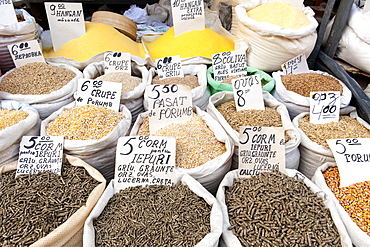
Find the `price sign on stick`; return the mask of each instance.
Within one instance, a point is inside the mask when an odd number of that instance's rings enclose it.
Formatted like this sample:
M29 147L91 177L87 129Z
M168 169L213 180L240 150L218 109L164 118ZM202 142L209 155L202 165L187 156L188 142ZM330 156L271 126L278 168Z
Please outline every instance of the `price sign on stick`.
M20 148L17 167L16 176L22 174L35 174L40 172L47 171L53 172L61 175L61 168L63 156L63 140L64 140L62 136L23 136L20 144Z
M131 54L129 53L115 52L105 52L104 55L104 71L105 73L114 72L123 72L127 73L131 75Z
M173 123L183 123L191 119L193 114L192 99L192 95L190 87L182 85L160 85L150 85L146 88L144 97L148 100L149 121L149 125L150 133L153 134L159 129Z
M329 146L332 151L337 165L339 170L340 176L340 187L346 187L359 182L370 181L370 152L369 154L370 138L348 138L346 139L328 139L327 142Z
M35 62L45 62L39 43L35 40L30 40L32 41L25 41L17 43L10 45L7 46L10 53L13 61L17 68L18 68L28 63Z
M112 82L104 81L89 79L80 78L78 82L78 86L76 94L76 105L80 106L83 105L92 105L103 106L114 110L119 112L120 99L122 87L121 83Z
M14 24L18 22L13 4L13 1L9 0L3 0L1 1L0 2L0 14L1 12L0 19L0 24L5 25L10 25Z
M116 192L127 187L140 185L145 186L154 184L167 185L171 186L174 182L175 174L174 175L176 148L176 140L172 137L146 136L125 136L118 139L116 155L115 175L114 178L116 183L115 188Z
M237 111L250 109L263 110L265 109L262 91L261 83L260 79L260 75L255 75L244 77L237 78L232 80L233 89L234 95Z
M292 74L306 73L310 71L309 70L305 55L306 54L301 54L297 56L281 65L282 70L285 75Z
M182 66L181 59L179 55L175 55L177 56L173 56L156 59L156 63L157 71L159 79L162 79L176 77L184 77Z
M240 127L239 142L239 166L238 171L239 177L248 177L254 175L258 175L259 173L274 170L278 170L285 173L285 155L284 132L284 127L254 127L244 126Z
M174 36L176 37L184 33L195 30L201 30L205 29L204 1L202 0L171 0L171 7L173 20L174 32Z
M246 48L245 48L234 51L231 51L213 54L212 57L212 64L214 72L214 80L221 82L222 81L230 76L238 76L243 77L247 76L247 75Z
M340 91L324 91L322 92L310 92L310 122L314 124L322 124L332 122L338 122L340 114Z

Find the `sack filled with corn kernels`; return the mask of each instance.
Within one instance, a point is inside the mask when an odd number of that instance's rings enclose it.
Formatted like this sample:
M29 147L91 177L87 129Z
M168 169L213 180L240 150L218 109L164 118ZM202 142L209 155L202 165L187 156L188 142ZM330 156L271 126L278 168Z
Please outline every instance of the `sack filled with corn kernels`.
M131 76L123 72L112 72L104 73L104 61L89 63L91 64L87 65L83 71L83 75L84 79L96 79L106 81L110 81L120 83L122 84L121 98L120 103L125 105L131 113L132 117L132 122L134 122L139 114L144 111L143 101L144 99L143 95L146 87L151 79L151 75L146 67L142 65L137 64L133 59L131 65Z
M115 158L117 141L121 136L125 136L128 132L131 125L131 114L127 107L121 104L118 112L108 108L94 105L76 106L76 102L72 102L52 114L47 118L41 122L41 127L40 131L41 135L64 136L64 144L63 148L65 153L75 156L81 159L98 170L109 182L114 176Z
M267 72L278 71L281 67L281 65L292 58L304 53L308 57L312 51L316 42L317 36L316 29L318 25L312 9L308 7L304 7L299 9L285 2L271 2L263 4L263 0L251 0L235 6L235 13L236 23L234 26L234 21L230 32L238 39L244 40L249 46L247 57L247 65L254 67ZM255 12L256 17L252 16L251 10ZM290 26L286 24L299 24L296 26ZM263 17L272 18L265 21ZM297 20L303 20L302 23Z
M26 103L34 107L39 113L41 120L43 120L60 108L74 101L73 95L77 89L78 78L82 78L82 72L75 68L64 64L53 65L39 62L33 62L11 70L4 74L0 79L0 98L4 99L13 100Z
M220 207L215 197L190 175L185 174L178 170L175 170L176 178L174 181L174 186L185 185L202 200L204 200L203 204L207 204L209 208L204 205L196 212L196 208L200 206L198 201L193 196L191 200L184 201L180 207L175 205L181 203L177 200L185 200L191 197L187 193L181 194L176 198L167 196L171 191L164 196L163 195L155 201L156 207L152 212L153 206L148 199L150 191L142 191L143 195L138 195L138 190L135 197L145 197L145 207L144 211L148 214L158 215L158 208L162 217L149 218L142 217L142 221L138 220L132 221L133 225L131 229L139 235L127 235L118 233L120 228L119 224L109 224L110 226L104 227L105 231L101 231L97 232L96 227L100 217L108 207L107 206L114 195L124 191L117 192L115 188L116 180L111 180L104 192L104 193L87 219L84 226L83 246L98 246L97 239L104 240L104 236L109 238L107 232L115 231L118 236L115 242L109 239L109 243L113 242L118 246L127 245L140 246L140 244L134 244L136 239L142 243L149 239L150 243L147 243L148 246L180 246L182 245L187 246L195 237L201 241L194 243L195 246L202 247L202 246L217 247L222 230L222 216ZM122 207L114 204L109 208L116 207L114 217L124 219L130 214L140 217L143 211L134 211L139 209L144 203L136 204L138 200L128 200L119 204L122 206L128 205L132 205L128 207ZM182 228L191 222L195 224L196 229L191 233L195 236L184 236L184 230ZM164 240L157 238L158 234L166 235L167 242L171 237L178 244L158 242ZM200 225L201 222L194 223L193 214L197 219L202 218L207 221L207 225ZM153 194L158 196L161 194L159 189L153 190ZM188 240L187 244L179 244L184 237ZM142 226L149 221L154 223L150 226ZM126 242L119 242L118 239L127 241L131 239L130 244ZM174 207L176 212L166 210ZM151 231L156 231L155 236L151 235ZM121 227L127 228L127 223L121 222L126 225ZM142 228L147 234L141 233ZM206 233L203 237L199 235ZM186 222L181 223L185 218ZM161 230L154 230L159 227ZM206 232L209 226L210 230ZM105 213L106 216L111 214ZM176 223L181 225L174 225ZM113 229L106 229L113 227ZM169 216L170 213L173 217Z
M326 194L332 199L345 226L352 241L355 246L370 246L370 238L369 234L365 232L365 228L369 232L368 222L369 216L366 212L369 202L367 189L369 186L369 182L358 183L350 186L341 188L339 187L340 177L336 163L325 163L317 168L311 180ZM362 224L363 229L359 228ZM345 208L347 208L347 212Z
M20 143L23 136L38 136L40 133L40 127L41 121L38 113L36 109L28 104L11 100L1 100L0 103L0 167L5 164L9 163L18 159Z
M351 106L341 111L340 117L338 122L334 122L323 124L311 124L309 120L310 115L309 112L305 112L298 115L292 120L293 124L298 130L301 136L301 143L299 147L300 153L301 155L298 170L310 179L312 178L317 168L326 163L331 164L335 164L335 160L333 154L325 139L361 138L370 138L370 125L358 116L355 108Z
M258 121L255 123L264 124L261 126L274 127L284 127L285 133L285 156L286 168L297 169L299 164L300 154L298 147L301 141L300 135L297 130L293 125L289 117L286 107L275 99L270 93L263 91L263 95L265 106L265 108L271 108L269 114L280 115L279 119L273 118L277 121L270 120L272 119L272 115L268 117L258 117L258 111L253 112L249 111L252 114L256 114L254 117L248 118L242 112L238 113L235 107L231 105L225 107L225 112L222 113L216 108L225 103L230 104L234 101L234 96L233 92L227 91L222 91L211 96L208 104L207 111L210 115L218 121L232 139L234 147L234 151L232 169L237 169L239 162L239 131L236 130L241 126L249 126L251 122ZM257 119L264 121L264 123L262 123ZM226 110L231 110L228 113ZM231 125L232 121L234 126ZM261 111L261 116L263 116Z
M225 174L230 170L231 162L231 157L233 153L234 147L231 142L230 138L220 125L206 112L195 106L193 114L193 118L182 124L171 124L158 130L155 135L174 137L176 138L176 168L182 172L190 175L203 185L204 187L212 193L215 193L220 182ZM137 119L130 132L130 136L145 135L150 135L149 129L148 112L143 112Z

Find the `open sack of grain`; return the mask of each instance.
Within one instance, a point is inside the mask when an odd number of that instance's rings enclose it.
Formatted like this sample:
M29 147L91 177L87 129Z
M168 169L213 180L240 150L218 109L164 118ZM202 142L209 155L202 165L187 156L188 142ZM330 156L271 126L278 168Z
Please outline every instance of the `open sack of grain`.
M104 61L100 61L89 64L83 71L83 77L86 79L95 79L105 81L116 82L122 84L121 98L120 103L125 105L131 113L132 117L132 121L134 122L139 114L144 111L143 100L144 102L144 92L146 87L151 79L151 75L146 67L142 65L139 65L133 61L131 63L131 76L127 73L121 72L112 72L104 73Z
M277 100L281 102L287 107L289 114L292 119L302 112L310 112L310 92L317 91L340 91L340 95L338 100L340 100L340 108L342 109L348 106L352 98L352 94L348 87L340 80L323 71L313 71L311 70L306 73L284 75L282 71L273 72L272 75L276 82L276 87L272 94Z
M217 201L202 185L187 174L175 170L176 176L173 186L153 185L146 187L139 186L127 188L115 193L115 180L111 180L99 201L85 222L83 239L85 247L98 246L178 246L217 247L222 231L222 215L220 207Z
M317 168L321 166L325 163L331 164L335 164L335 160L333 154L326 141L328 139L359 138L370 138L370 125L358 116L355 107L349 107L344 111L342 111L338 122L334 122L323 124L310 124L310 116L308 112L302 113L296 116L293 120L293 124L299 131L301 138L301 143L299 147L301 156L298 170L311 179Z
M38 113L36 109L28 104L11 100L1 100L0 103L0 167L4 165L13 161L17 160L19 154L19 150L20 142L23 136L38 136L40 132L40 127L41 121Z
M106 185L106 181L98 171L83 161L73 156L65 155L63 163L61 176L50 172L45 172L29 175L19 175L16 179L15 176L17 162L13 162L1 167L0 166L1 193L1 198L0 202L2 214L0 216L3 228L0 238L0 245L5 246L28 246L37 247L82 246L83 228L86 219L103 193Z
M239 178L236 170L228 173L220 184L216 197L220 204L223 214L223 228L221 246L235 247L240 246L294 246L298 245L307 246L333 246L352 247L351 240L332 200L311 181L294 169L287 169L285 174L277 171L269 172L264 172L249 178Z
M239 128L242 126L254 126L277 127L284 127L285 133L285 153L286 167L297 169L299 164L300 156L298 147L301 140L297 129L293 125L289 117L286 107L275 99L270 93L263 91L263 95L265 106L265 110L248 110L236 111L236 109L233 92L227 91L223 91L215 94L210 97L207 111L213 118L217 120L231 138L234 146L234 152L232 165L232 169L237 169L239 161L238 163Z
M355 246L370 246L370 227L368 223L370 216L368 212L369 208L369 192L370 182L368 181L354 184L350 186L341 188L339 187L340 177L336 164L332 164L324 163L322 166L318 167L313 176L312 181L333 200L340 216L352 241Z
M116 152L117 141L119 137L124 136L128 133L131 123L131 113L124 105L120 105L120 108L118 112L108 108L94 105L76 106L76 102L73 102L61 108L42 121L40 131L41 135L60 136L64 136L64 152L77 157L81 159L98 170L108 181L114 177L115 158Z
M312 9L308 7L303 7L299 9L285 2L272 2L266 3L262 0L252 0L241 3L235 7L235 15L233 15L233 23L231 31L236 39L240 39L248 43L249 47L247 55L247 65L269 72L280 70L282 64L294 57L303 53L308 57L313 49L316 42L317 36L316 29L318 25Z
M83 77L82 72L75 68L64 64L54 65L38 62L33 62L11 70L4 74L0 79L0 98L4 99L13 100L26 103L34 107L39 113L40 117L42 120L46 118L51 114L60 108L74 101L73 95L77 89L78 79Z
M234 147L231 142L230 138L224 130L207 112L203 111L197 107L194 107L193 118L186 122L179 124L171 124L158 130L155 134L157 136L167 136L176 138L176 169L193 177L212 193L216 192L219 184L225 174L230 170L231 162L231 157L233 153ZM139 115L130 133L130 136L145 136L150 135L149 128L148 111Z
M211 94L209 89L207 86L207 80L206 76L207 66L203 64L201 65L186 65L182 66L184 75L184 77L174 77L162 79L159 79L156 70L153 68L150 70L152 75L152 79L150 80L150 84L170 85L174 84L183 85L187 86L191 88L192 100L192 104L198 107L202 110L205 110L208 104L208 100ZM144 107L146 111L148 108L148 94L147 91L144 95Z

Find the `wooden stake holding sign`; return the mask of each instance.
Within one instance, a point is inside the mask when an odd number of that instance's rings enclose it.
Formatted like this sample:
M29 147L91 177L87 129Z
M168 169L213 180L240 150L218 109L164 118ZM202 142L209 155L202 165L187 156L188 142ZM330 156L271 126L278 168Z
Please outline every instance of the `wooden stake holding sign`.
M38 40L32 40L28 41L24 41L10 45L7 46L10 53L13 61L16 67L18 68L28 63L35 62L41 62L45 63L45 59L44 58L41 50L40 45L37 41Z
M0 24L3 25L10 25L14 24L18 22L13 3L11 0L4 0L0 1L0 14L1 12L0 19Z

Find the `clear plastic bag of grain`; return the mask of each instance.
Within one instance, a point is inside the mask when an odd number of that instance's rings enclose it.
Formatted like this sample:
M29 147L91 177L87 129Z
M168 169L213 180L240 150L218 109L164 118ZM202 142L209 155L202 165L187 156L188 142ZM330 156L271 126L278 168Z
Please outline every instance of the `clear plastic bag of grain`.
M130 111L132 116L132 120L135 121L139 113L144 112L143 100L144 102L144 92L146 87L150 82L152 76L148 69L144 65L140 65L133 61L131 63L131 76L127 73L121 72L114 72L104 73L104 61L90 63L84 68L83 73L83 77L86 79L95 79L105 81L117 82L122 84L121 99L120 103L125 105Z
M333 154L325 139L361 138L370 138L370 125L358 116L355 107L348 107L346 111L342 111L338 122L334 122L323 124L311 124L309 118L310 117L308 112L302 113L297 116L293 119L293 124L298 130L301 136L301 144L299 148L301 155L300 162L298 170L310 179L313 176L317 168L325 163L336 164Z
M328 246L349 247L353 246L351 240L332 200L311 181L299 172L293 169L286 169L286 175L276 170L272 172L264 172L249 178L239 178L236 170L228 173L220 184L216 197L220 204L223 214L223 227L222 240L220 246L228 246L232 247L245 246Z
M115 188L115 180L111 180L99 201L87 219L84 226L83 247L96 246L180 246L217 247L222 230L222 215L220 207L215 197L210 194L202 185L189 175L176 171L176 178L172 187L161 185L151 185L147 187L137 186L124 189L117 192Z
M263 95L265 106L265 110L250 110L236 111L236 107L234 101L234 96L233 92L226 91L222 91L211 96L209 102L207 109L208 113L219 122L233 141L234 151L232 169L237 169L239 161L238 162L239 128L242 126L254 126L277 127L284 127L285 133L285 152L286 168L297 169L299 164L300 156L298 147L301 141L300 135L297 130L293 125L288 114L286 107L275 99L270 93L263 91Z
M366 181L354 184L347 187L339 187L340 181L340 176L338 168L336 164L331 164L325 163L316 170L311 180L332 199L345 226L352 241L355 246L370 246L370 227L369 223L370 219L369 211L370 203L369 193L370 187L370 181Z
M152 79L150 80L150 84L158 84L163 85L170 84L168 85L176 84L188 86L191 88L192 98L193 105L198 107L202 110L205 110L208 104L208 100L211 94L210 90L207 86L207 79L206 74L207 70L207 66L203 64L197 65L182 65L184 77L175 77L162 79L160 80L155 69L153 67L150 71L152 74ZM144 105L146 111L148 108L148 96L146 92L144 95Z
M217 190L219 184L225 174L230 170L231 162L231 158L234 148L231 142L230 138L220 125L206 112L194 106L193 118L184 123L178 124L171 124L158 130L154 135L163 136L176 137L176 169L182 172L190 175L203 185L209 191L214 194ZM148 111L139 115L130 133L130 136L143 135L150 135L149 128Z
M41 122L41 135L60 136L64 136L64 152L77 157L83 160L101 172L108 182L114 177L115 157L117 141L119 137L124 136L128 133L131 123L131 113L124 105L120 105L120 108L118 112L108 108L94 105L76 106L75 102L73 102L53 113L46 119Z
M9 100L13 100L26 103L36 108L39 113L41 120L45 119L51 114L60 108L74 101L73 95L77 89L78 78L82 78L82 72L75 68L64 64L53 65L40 62L33 62L11 70L4 74L0 79L0 98Z
M106 181L102 175L95 169L83 161L73 156L65 155L64 157L61 176L50 172L43 172L31 175L27 174L15 177L17 162L13 162L1 167L0 168L0 211L3 212L0 216L0 221L2 226L2 230L0 236L0 246L41 246L45 247L78 246L82 246L83 229L83 225L86 219L103 193L106 185Z
M273 72L272 75L276 82L276 86L272 94L278 101L283 103L287 107L289 114L292 119L302 112L310 112L310 92L315 91L340 91L340 108L342 109L348 106L352 97L352 93L343 82L323 71L313 71L311 70L307 73L294 74L288 75L284 75L282 71Z

